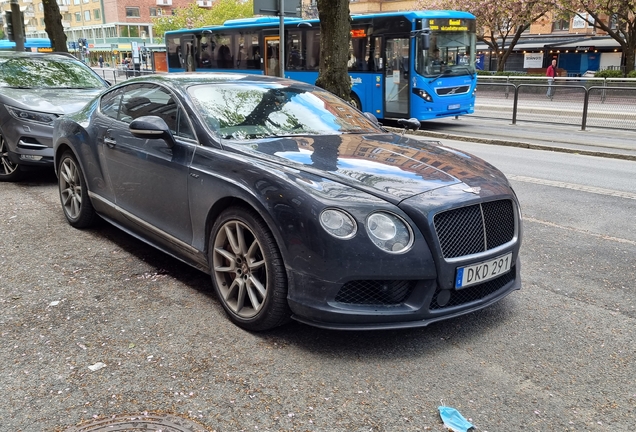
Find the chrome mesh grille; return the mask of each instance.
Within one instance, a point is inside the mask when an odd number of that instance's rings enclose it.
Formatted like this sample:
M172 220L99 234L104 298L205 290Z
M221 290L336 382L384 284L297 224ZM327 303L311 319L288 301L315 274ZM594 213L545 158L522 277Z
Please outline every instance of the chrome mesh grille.
M438 88L435 90L437 94L441 96L448 95L455 95L468 93L470 89L470 86L466 85L464 86L458 86L452 87Z
M413 290L418 281L389 281L367 280L359 280L345 283L336 296L334 300L341 303L367 305L395 305L400 304L406 300Z
M512 240L514 236L515 220L512 200L500 200L454 209L434 215L434 224L444 258L454 258L482 252L495 248Z

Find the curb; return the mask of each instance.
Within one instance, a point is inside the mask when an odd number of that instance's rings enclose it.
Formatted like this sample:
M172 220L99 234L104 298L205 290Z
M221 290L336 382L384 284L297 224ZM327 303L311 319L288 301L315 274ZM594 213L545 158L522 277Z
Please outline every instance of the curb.
M444 133L418 130L419 131L409 131L407 135L414 135L438 138L487 144L523 148L537 150L551 151L565 153L625 160L636 161L636 155L577 149L549 145L535 144L526 142L495 139L474 137ZM402 134L402 128L386 127L385 128L395 133Z

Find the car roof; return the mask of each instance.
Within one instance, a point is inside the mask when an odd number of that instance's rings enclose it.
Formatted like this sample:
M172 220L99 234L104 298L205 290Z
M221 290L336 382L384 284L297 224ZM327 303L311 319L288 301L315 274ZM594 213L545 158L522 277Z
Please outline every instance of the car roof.
M77 61L76 57L69 53L59 52L52 52L48 53L40 52L17 51L0 51L0 58L51 58L61 60L70 58Z
M185 88L195 85L210 83L222 83L235 84L239 85L248 83L261 84L279 84L284 86L288 86L292 85L298 88L315 89L315 86L289 79L263 75L240 73L212 72L178 72L180 73L158 74L134 78L125 81L118 85L124 85L137 82L146 82L171 83L174 85Z

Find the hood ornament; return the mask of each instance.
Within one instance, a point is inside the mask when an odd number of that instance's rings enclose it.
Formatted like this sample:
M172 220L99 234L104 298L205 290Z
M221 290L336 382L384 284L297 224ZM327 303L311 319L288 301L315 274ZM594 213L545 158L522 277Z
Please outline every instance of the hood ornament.
M481 188L479 187L470 187L462 190L463 192L472 193L478 195L480 194Z

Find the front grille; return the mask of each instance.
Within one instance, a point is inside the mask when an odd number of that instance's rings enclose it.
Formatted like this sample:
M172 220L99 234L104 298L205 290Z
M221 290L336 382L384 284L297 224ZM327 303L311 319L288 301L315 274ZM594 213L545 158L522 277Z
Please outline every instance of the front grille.
M418 281L389 281L367 280L359 280L345 283L336 296L334 301L342 303L365 305L398 305L405 301L411 293L417 282Z
M448 95L456 95L468 93L470 89L470 85L466 85L462 86L458 86L442 88L437 88L436 91L437 95L441 96Z
M437 303L438 296L442 290L438 288L435 292L428 310L438 310L444 308L462 305L482 299L496 292L510 282L514 280L515 276L515 267L513 266L509 272L499 277L481 284L474 285L460 290L450 290L450 299L442 305Z
M454 209L437 214L434 218L434 224L444 258L454 258L483 252L497 247L510 241L514 238L515 224L515 218L512 200L500 200Z

